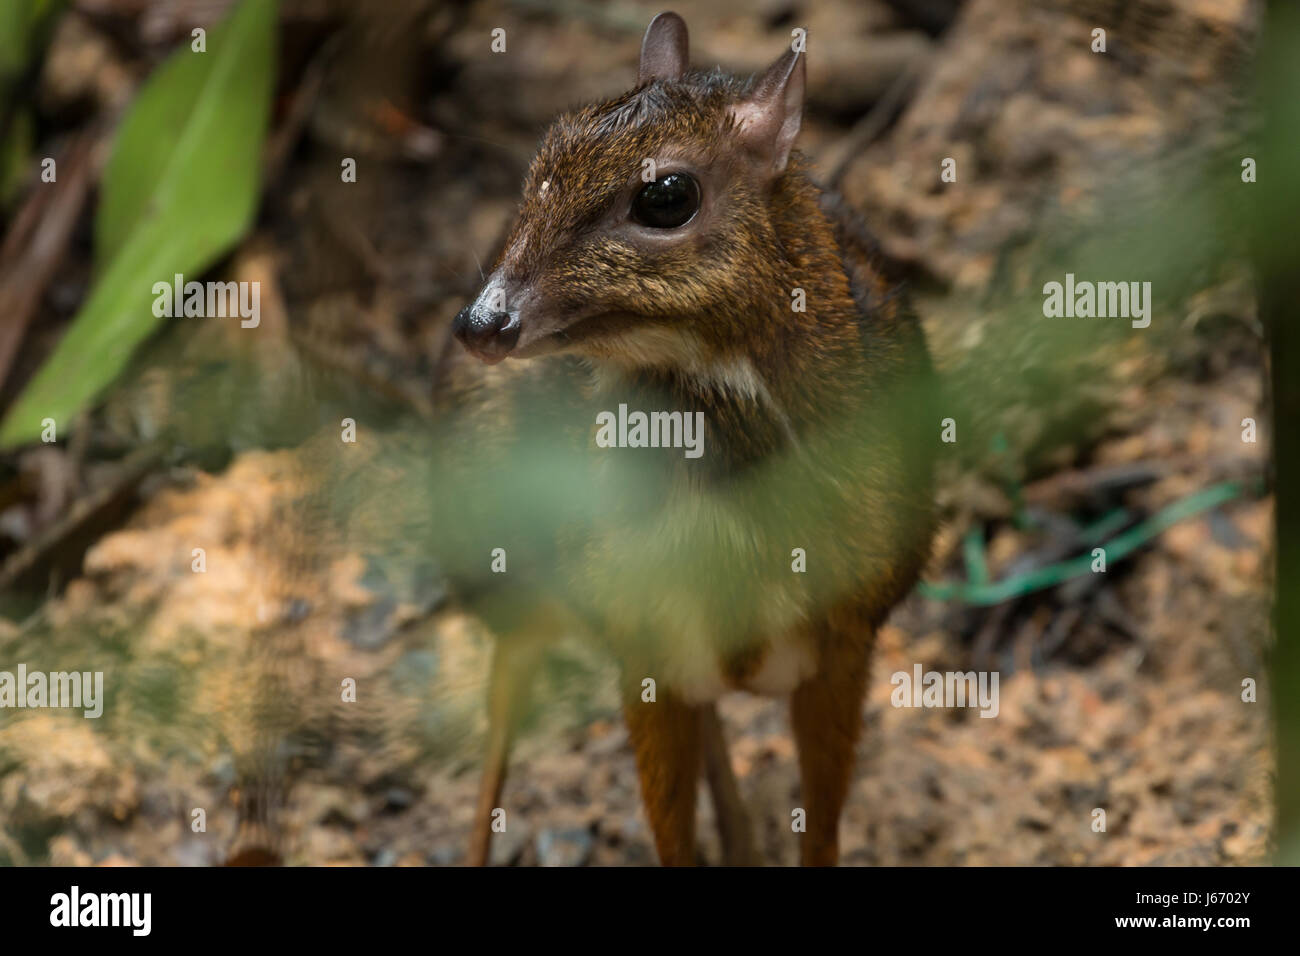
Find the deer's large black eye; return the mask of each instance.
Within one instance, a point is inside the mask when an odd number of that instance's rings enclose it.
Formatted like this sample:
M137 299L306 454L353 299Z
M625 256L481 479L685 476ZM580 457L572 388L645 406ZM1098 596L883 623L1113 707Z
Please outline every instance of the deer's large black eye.
M700 205L700 189L694 178L684 173L672 173L644 186L633 200L631 212L634 219L645 226L665 229L679 227L687 222L694 216Z

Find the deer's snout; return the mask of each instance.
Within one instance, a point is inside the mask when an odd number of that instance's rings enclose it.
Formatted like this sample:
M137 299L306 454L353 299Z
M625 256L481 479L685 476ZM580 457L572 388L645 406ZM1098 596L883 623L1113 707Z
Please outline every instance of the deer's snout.
M453 334L471 353L486 363L493 364L502 360L513 350L518 341L521 327L517 313L492 309L485 304L482 297L462 310L453 321Z

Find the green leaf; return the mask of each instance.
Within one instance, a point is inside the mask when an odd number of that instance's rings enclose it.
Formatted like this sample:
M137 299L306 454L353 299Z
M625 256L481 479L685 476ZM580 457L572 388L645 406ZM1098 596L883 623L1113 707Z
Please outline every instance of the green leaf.
M22 70L28 61L29 26L34 18L33 12L35 5L34 0L0 0L0 84L6 84L11 78Z
M225 254L245 232L257 208L262 149L273 88L276 0L242 0L228 19L209 33L204 54L184 46L150 77L121 126L104 176L96 225L97 281L67 333L0 425L0 446L10 447L38 436L43 418L53 418L62 427L121 372L136 348L162 321L153 314L154 282L170 282L176 273L195 279Z
M29 173L28 165L35 138L34 122L30 109L18 108L11 119L10 134L4 141L0 141L0 207L6 206L24 183Z
M12 102L15 82L28 71L47 45L57 20L65 4L65 0L0 0L0 105Z

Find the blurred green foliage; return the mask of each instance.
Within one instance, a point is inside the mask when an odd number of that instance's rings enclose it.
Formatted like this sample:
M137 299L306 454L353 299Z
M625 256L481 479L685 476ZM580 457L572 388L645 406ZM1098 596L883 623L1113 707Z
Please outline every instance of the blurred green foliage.
M1275 643L1270 663L1276 748L1277 864L1300 866L1300 692L1300 642L1296 637L1300 622L1300 470L1300 446L1295 427L1300 417L1300 342L1295 314L1300 278L1293 237L1300 210L1300 183L1295 174L1296 139L1300 121L1300 11L1294 2L1271 2L1256 74L1256 95L1263 121L1256 143L1260 185L1254 201L1239 212L1252 220L1253 253L1259 282L1260 316L1269 331L1274 429L1274 484L1276 495Z
M147 82L120 127L103 181L96 225L96 283L67 334L9 412L0 430L0 446L12 447L39 435L42 419L51 418L62 426L118 376L136 349L161 321L152 312L153 284L179 274L195 279L230 250L246 230L258 206L262 152L275 73L276 1L246 0L207 39L206 52L196 54L188 45L175 53Z
M28 174L29 157L34 141L34 122L31 110L19 95L19 88L34 71L64 4L64 0L0 0L0 207L7 204Z
M40 38L47 35L63 5L63 0L0 0L0 90L8 94L11 84L15 83L27 68L41 44Z

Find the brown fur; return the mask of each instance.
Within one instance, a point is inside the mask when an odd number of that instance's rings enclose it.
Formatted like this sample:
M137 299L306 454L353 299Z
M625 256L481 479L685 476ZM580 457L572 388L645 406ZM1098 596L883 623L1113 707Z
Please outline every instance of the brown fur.
M878 265L873 242L854 214L814 185L796 153L767 173L772 157L747 147L738 107L801 64L787 55L766 77L749 85L717 73L653 78L619 98L561 117L547 133L525 179L523 203L491 276L520 297L519 315L548 334L526 326L519 346L535 357L485 369L449 354L443 401L463 416L477 451L475 467L491 469L494 454L536 433L543 418L562 440L603 507L589 522L567 522L556 531L545 574L512 582L510 614L490 595L477 605L498 623L502 655L511 653L511 631L527 619L528 586L569 603L619 662L625 674L625 711L656 846L665 865L694 862L694 794L702 758L716 801L737 816L731 772L717 738L711 699L766 677L790 681L792 722L799 753L809 831L802 836L802 861L817 866L837 862L837 825L853 765L873 632L916 580L932 531L929 445L939 424L927 409L934 390L920 328ZM702 459L686 459L680 449L599 450L591 446L595 412L623 402L633 409L704 411L708 444ZM637 173L645 156L695 171L707 198L683 239L644 234L619 219L638 186ZM481 814L497 796L508 732L498 727ZM792 572L791 549L806 549L808 573ZM642 702L642 681L649 676L659 688L654 703ZM736 859L753 852L731 826ZM790 308L796 287L806 292L806 312Z

